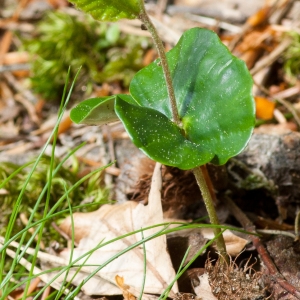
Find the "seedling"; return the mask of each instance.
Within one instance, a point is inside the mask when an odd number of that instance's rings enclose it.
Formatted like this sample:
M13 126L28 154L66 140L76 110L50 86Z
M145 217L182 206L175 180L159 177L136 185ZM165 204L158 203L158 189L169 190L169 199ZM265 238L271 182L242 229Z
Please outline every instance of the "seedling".
M228 159L238 154L243 150L251 136L255 122L255 108L252 93L252 79L246 67L244 62L233 56L214 32L200 28L194 28L185 32L175 47L165 54L162 42L145 9L143 0L113 0L108 2L104 0L72 0L79 8L101 21L116 21L122 18L135 19L140 19L151 34L159 54L159 59L137 73L130 84L130 95L121 94L109 97L95 98L84 101L71 111L71 117L74 122L88 124L99 125L120 119L134 144L152 159L166 165L177 167L184 170L192 169L202 193L212 225L219 223L213 204L213 194L209 184L209 180L203 172L205 164L209 162L219 165L226 163ZM220 228L215 228L216 242L219 253L224 260L228 260L224 240Z

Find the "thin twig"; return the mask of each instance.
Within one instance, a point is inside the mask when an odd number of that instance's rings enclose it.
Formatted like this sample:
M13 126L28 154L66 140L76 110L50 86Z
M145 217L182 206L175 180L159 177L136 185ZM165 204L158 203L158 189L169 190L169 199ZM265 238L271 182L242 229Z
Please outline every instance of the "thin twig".
M40 124L40 120L38 116L37 115L34 105L28 99L24 97L20 94L16 94L14 97L15 101L16 101L24 106L27 111L29 116L32 121L33 122L38 125Z
M150 16L150 18L152 22L157 30L163 41L171 45L172 46L176 45L180 38L182 33L169 26L165 25L164 22L161 21L154 17Z
M59 281L59 279L53 280L52 276L47 274L44 274L42 270L36 267L33 267L34 270L33 273L35 276L39 276L40 279L47 284L50 282L52 283L48 284L53 287L53 288L57 290L61 290L61 284ZM19 259L19 264L23 266L28 270L30 270L32 266L32 264L27 260L23 258ZM15 258L16 254L17 253L9 249L6 249L7 255L11 257L11 258ZM66 294L70 293L69 289L64 289L64 293ZM79 298L77 297L73 298L79 300ZM1 243L0 245L1 247Z
M27 226L28 224L28 219L26 215L24 214L26 213L21 212L19 215L20 220L23 224L23 225ZM44 243L43 242L42 240L40 243L40 247L42 250L46 250L44 249L46 248ZM34 233L34 227L33 229L32 227L28 229L28 234L29 232L32 236ZM37 238L35 235L35 239L37 242Z
M195 14L189 13L187 13L183 15L187 18L186 19L194 21L210 26L217 26L222 29L235 33L240 33L241 31L241 27L222 21L218 21L217 19L204 16L200 16Z
M58 232L66 241L70 242L71 240L70 236L65 232L62 230L61 230L59 226L57 226L55 222L52 222L51 224L54 230ZM74 245L77 246L78 246L78 244L75 240Z
M0 65L0 73L7 72L7 71L11 71L30 70L30 64L26 63L22 63L18 64L4 65Z
M168 0L158 0L157 3L157 7L156 14L159 19L161 19L164 12L165 11L167 6Z
M31 280L29 289L28 289L26 297L27 296L28 296L34 292L37 288L39 284L41 281L42 280L38 277L37 277L32 280ZM15 294L15 299L21 299L24 295L24 291L22 291L22 292L16 295Z
M30 102L35 103L37 102L37 98L36 97L30 90L24 89L21 85L16 79L10 72L5 72L1 74L7 83L12 89L15 93L19 93L29 100Z
M275 24L279 24L284 17L286 16L293 6L293 5L295 1L293 0L289 0L284 3L284 7L280 9L282 10L278 12L280 12L274 19L272 23Z
M51 292L51 288L52 287L48 286L47 287L44 291L41 297L41 300L45 300L48 299L49 296Z
M230 43L228 47L230 51L233 51L237 45L243 38L248 31L252 28L254 27L251 23L250 19L252 18L250 17L241 29L240 33L237 35L235 37ZM276 10L277 5L279 1L280 0L276 0L275 3L273 3L272 7L265 6L265 7L260 10L260 11L264 10L265 12L265 18L263 19L269 19L271 16ZM256 15L258 13L257 11Z
M255 230L259 233L273 235L282 235L290 237L294 239L295 241L296 235L294 233L282 230L273 230L266 229L262 230Z
M106 133L107 139L108 148L109 152L110 160L112 161L116 161L114 145L114 143L111 132L110 126L106 125L104 126L103 127L103 131ZM115 163L114 165L113 163L112 167L116 167Z
M260 239L260 238L255 235L250 235L250 240L251 238L253 244L261 257L262 260L268 270L271 277L276 282L284 289L298 299L300 299L300 291L295 287L285 280L283 276L279 272ZM231 212L244 228L246 231L256 233L255 226L250 220L240 209L230 198L226 197L225 196L224 201Z
M278 59L285 50L289 47L291 43L291 39L288 37L287 37L268 55L264 57L256 63L254 67L250 70L250 74L253 76L261 70L268 66L269 66Z

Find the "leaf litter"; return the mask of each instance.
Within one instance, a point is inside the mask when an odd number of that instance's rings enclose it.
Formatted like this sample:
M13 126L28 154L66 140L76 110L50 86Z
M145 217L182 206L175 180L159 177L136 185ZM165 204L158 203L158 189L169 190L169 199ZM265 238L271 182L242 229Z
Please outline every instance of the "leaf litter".
M74 213L74 219L75 233L74 237L79 246L73 252L73 260L91 250L102 242L111 240L128 233L150 226L173 221L163 219L163 215L161 203L161 189L162 183L160 170L161 166L157 163L153 174L147 207L138 202L128 201L122 204L114 205L104 205L97 211L89 213ZM83 286L84 292L89 295L98 294L107 294L106 286L103 287L103 280L115 285L115 276L121 276L129 287L128 291L137 297L140 293L140 286L144 271L143 260L144 255L147 257L146 283L144 289L144 293L157 294L161 294L174 277L175 273L167 250L166 237L164 235L145 242L146 254L143 253L143 249L140 247L122 255L102 269L94 276L92 281ZM119 253L127 247L141 240L141 231L133 235L105 246L93 252L84 264L93 265L100 265L104 263L114 255ZM244 247L248 241L229 232L225 232L225 238L228 252L232 255L237 255ZM59 227L65 232L70 235L70 218L66 218ZM143 237L146 238L158 232L163 228L160 227L143 231ZM213 233L211 229L207 228L200 231L203 236L206 240L213 238ZM71 250L65 250L59 254L67 260ZM73 283L80 284L82 278L78 279L74 278ZM175 284L172 291L173 293L179 292ZM108 294L114 294L115 289L111 288ZM96 285L96 277L99 278L99 282Z
M132 250L117 258L97 273L100 282L95 285L95 276L92 282L82 287L88 295L98 294L116 293L116 289L103 289L102 280L106 281L111 284L115 284L115 278L117 275L123 277L126 284L130 286L130 292L138 297L140 293L140 287L143 276L143 258L146 254L147 262L146 281L144 292L154 294L161 294L176 275L166 248L166 236L161 236L145 243L146 253L144 254L141 247ZM164 222L162 212L160 195L161 183L160 165L158 163L153 174L151 189L149 196L149 202L147 206L134 202L129 201L123 204L115 205L103 205L97 212L97 219L94 211L92 216L86 216L92 220L92 225L89 229L89 233L79 238L79 245L73 252L73 258L75 259L91 250L102 242L109 241L127 233ZM105 246L93 252L85 263L93 265L100 265L104 263L109 259L131 245L141 240L141 232L140 232ZM163 228L157 228L144 231L142 231L144 239L160 231ZM70 250L66 250L59 254L67 259L70 254ZM59 226L62 228L68 227L67 220ZM171 291L174 293L178 291L176 283ZM76 214L74 214L75 222L76 225Z
M262 125L256 130L264 130L265 137L254 136L253 141L257 141L257 149L265 148L268 154L270 143L259 142L259 140L276 140L277 145L273 150L272 161L265 160L264 154L262 162L259 160L263 151L245 153L245 159L244 163L248 169L229 163L229 184L234 183L234 188L230 188L234 199L244 211L250 211L249 215L260 228L273 226L280 230L292 230L296 207L299 200L297 195L297 167L297 151L298 137L292 135L290 131L297 131L297 119L299 112L298 90L292 94L289 94L290 86L298 82L297 77L297 56L291 57L291 51L284 54L288 56L288 61L285 65L288 74L283 76L280 65L284 56L279 57L288 43L282 43L283 32L298 28L293 22L298 19L297 14L297 1L267 1L265 10L267 14L262 17L262 13L255 15L256 20L254 25L252 17L247 23L253 27L258 25L262 28L251 28L244 31L238 23L231 28L237 32L241 32L239 44L234 51L239 55L243 54L249 66L253 66L252 73L257 73L254 77L256 95L268 100L263 102L257 116ZM38 122L34 115L31 107L24 105L30 100L35 105L36 97L27 93L31 91L26 87L26 76L28 76L27 61L12 57L10 62L6 55L5 70L12 70L13 78L5 76L1 84L1 98L0 102L1 114L0 146L1 160L11 159L22 164L28 153L39 148L43 144L47 131L32 136L30 131L37 128L37 124L44 124L45 107L42 116L37 111L36 116L40 118ZM279 269L290 282L299 288L298 282L293 280L288 274L297 273L297 241L283 240L279 235L278 241L270 239L267 247ZM172 37L178 37L185 26L199 26L199 21L194 21L196 8L191 4L187 11L189 18L172 15L171 10L176 10L176 5L167 5L168 18L157 24L165 24L174 35L164 34L170 45L177 43ZM92 134L98 135L96 130L91 130L89 135L81 128L67 127L65 133L60 135L62 145L57 145L63 149L60 153L65 153L70 145L67 134L71 134L78 143L81 132L92 142ZM227 19L220 18L220 10L214 9L214 15L209 15L201 21L205 22L221 20L213 25L217 31L230 21L228 17L233 10L223 9ZM267 276L272 281L269 290L272 298L292 299L297 298L297 293L292 296L286 292L286 289L279 289L275 279ZM118 294L128 291L127 287L131 287L125 276L119 289L114 278L110 275L106 290L115 289ZM163 195L172 195L171 199L179 199L178 194L185 195L184 189L168 188L166 184ZM14 42L11 47L12 35L0 40L6 43L1 51L15 51L18 43ZM28 34L32 28L25 16L20 22L15 24L22 32ZM182 210L187 202L171 202L167 205L164 197L163 201L164 213L167 206L171 216L177 203ZM193 210L191 202L188 211L180 211L179 216L202 216L198 208ZM111 93L119 89L118 84L110 84L109 92L107 87L95 87L98 93ZM86 148L85 148L90 164L101 164L99 157ZM139 32L138 24L121 21L123 27L132 32ZM150 186L147 178L144 182L145 191L140 194L139 202L147 203L146 196ZM76 241L80 243L88 237L91 226L87 225L86 230L79 239L76 235ZM117 139L127 137L123 133L111 127L113 136ZM294 261L295 270L282 268L286 261ZM176 299L192 299L191 295L187 293L176 294ZM195 294L205 299L203 291L199 286L195 287ZM223 28L220 32L224 43L230 44L230 40L226 34L222 34ZM218 189L218 198L222 199L223 191L229 189L227 184L222 189ZM240 20L247 20L240 9L235 16L239 16ZM224 219L228 218L228 210L224 204L217 211L227 210ZM138 204L132 204L131 211L127 216L132 216ZM93 245L102 242L101 236L98 241L92 240L87 242ZM293 9L287 10L287 17L280 17L287 8L293 5ZM48 1L58 6L67 6L61 4L63 1ZM142 190L136 189L128 194L129 200L133 192L138 194ZM277 192L272 191L272 180L278 188ZM139 274L139 289L143 278L143 272ZM247 251L251 252L251 244L245 243ZM192 200L199 201L200 197L192 194ZM179 187L180 180L187 177L179 177L175 187ZM296 48L298 35L291 44ZM15 97L17 93L21 94L26 99ZM85 276L91 271L83 268ZM14 67L21 69L22 72L13 70ZM137 234L136 239L141 240L142 236ZM285 247L279 249L276 242ZM1 29L6 30L5 26L1 22ZM281 122L278 116L276 110L281 114ZM281 223L275 219L281 216ZM284 256L284 262L277 259ZM20 5L21 11L26 0ZM190 182L186 181L189 188L192 186ZM262 43L252 43L253 39ZM181 176L175 172L171 176ZM215 297L210 294L207 299L215 299L210 297ZM269 269L265 268L263 272L268 273ZM283 130L284 135L280 134L279 130ZM105 139L110 139L106 132ZM258 3L251 2L252 7ZM288 172L293 165L292 173ZM70 250L63 251L68 255ZM257 9L262 4L260 0ZM51 110L51 105L45 108ZM141 220L135 222L141 225ZM118 228L121 233L124 228ZM67 260L61 260L67 265ZM256 180L263 177L262 181ZM19 156L14 155L18 151ZM152 174L146 175L150 178ZM212 0L210 5L214 5ZM163 186L166 181L165 176ZM239 252L238 247L235 252ZM139 253L143 253L141 248ZM56 256L56 261L60 260ZM144 270L140 266L140 271ZM46 117L50 116L47 112ZM7 133L13 133L13 136Z

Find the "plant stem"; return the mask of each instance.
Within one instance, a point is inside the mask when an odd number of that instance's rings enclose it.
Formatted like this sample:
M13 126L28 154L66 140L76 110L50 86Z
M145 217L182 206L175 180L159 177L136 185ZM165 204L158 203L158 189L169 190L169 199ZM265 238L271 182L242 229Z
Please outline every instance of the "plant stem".
M162 42L155 27L149 17L145 9L144 0L140 0L140 13L139 18L143 23L152 36L153 40L158 52L161 61L161 65L164 75L166 83L172 113L172 117L175 124L181 127L181 123L177 107L175 95L171 76L168 64L164 47Z
M175 124L181 127L181 122L178 111L177 106L174 89L171 76L170 71L167 60L164 47L162 41L159 36L155 27L149 17L146 11L144 4L144 0L139 0L140 10L139 18L143 23L146 27L150 33L152 37L160 58L169 97L173 120ZM214 207L214 202L216 202L216 199L210 179L205 166L201 166L192 170L196 179L202 194L211 223L215 225L219 225L219 221ZM227 253L223 236L220 228L214 228L214 236L220 235L216 240L216 245L221 258L221 261L229 263L229 257Z
M217 199L212 182L206 166L207 165L204 165L200 167L200 168L203 174L203 176L205 180L211 196L214 207L217 203L218 202Z
M209 187L213 185L210 183L210 179L206 177L204 172L205 170L205 166L200 166L202 167L197 167L192 170L202 194L205 205L210 219L211 224L218 225L219 225L219 222L214 205L213 197ZM222 233L216 240L216 245L220 256L223 261L229 263L229 258L227 253L224 239ZM213 228L214 234L216 236L221 233L221 229L219 228Z

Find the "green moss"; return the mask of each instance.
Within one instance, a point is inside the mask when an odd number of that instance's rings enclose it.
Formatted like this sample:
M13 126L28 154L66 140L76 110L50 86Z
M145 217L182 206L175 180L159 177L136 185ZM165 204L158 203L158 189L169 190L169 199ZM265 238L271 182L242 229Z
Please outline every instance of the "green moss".
M284 59L284 69L286 76L287 80L292 84L295 84L299 78L300 74L300 34L295 32L290 32L289 34L292 40L291 44L285 52L283 57Z
M148 45L147 39L125 35L120 32L117 24L108 24L100 23L88 16L80 17L82 19L59 12L51 12L37 26L37 33L35 37L29 40L25 41L24 45L26 50L32 55L32 72L31 79L32 87L36 93L40 94L46 99L51 100L60 98L63 90L65 79L70 65L72 69L71 77L73 77L78 68L82 67L79 77L76 84L77 91L83 89L91 92L93 83L100 84L104 82L120 81L123 86L127 87L133 76L139 69L143 67L142 62L144 52Z
M102 204L107 202L109 191L105 186L103 186L101 173L96 173L89 180L69 194L69 198L72 206L75 206L92 202L96 204L80 210L82 211L89 211L97 209ZM21 171L14 177L1 189L0 198L0 235L5 235L6 228L13 208L30 170L30 166ZM49 178L49 167L51 158L45 155L38 165L30 180L23 197L20 209L19 211L23 213L28 217L32 214L32 209L41 193ZM77 170L73 171L66 168L62 167L52 179L51 191L51 195L49 204L50 208L57 202L59 198L65 194L65 188L68 189L78 181ZM43 235L45 244L51 241L63 241L58 233L51 227L51 222L56 221L70 214L68 211L65 215L61 215L46 222L45 231ZM19 168L19 166L8 162L0 163L0 183ZM42 200L40 205L34 215L34 222L42 219L46 202ZM15 234L25 227L19 218L16 222L12 233ZM64 201L57 211L68 209L68 202ZM54 168L60 162L56 159Z

